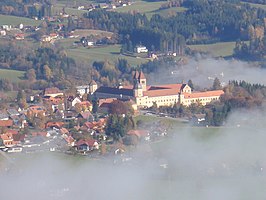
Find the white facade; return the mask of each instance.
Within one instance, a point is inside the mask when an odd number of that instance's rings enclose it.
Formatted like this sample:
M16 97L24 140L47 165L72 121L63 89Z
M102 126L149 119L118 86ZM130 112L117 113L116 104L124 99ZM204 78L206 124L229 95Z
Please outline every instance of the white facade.
M139 53L147 53L148 51L148 49L144 46L137 46L136 48L136 52Z
M78 94L82 96L85 94L88 94L89 92L89 87L91 86L87 85L82 85L84 86L78 86L76 87L77 91Z

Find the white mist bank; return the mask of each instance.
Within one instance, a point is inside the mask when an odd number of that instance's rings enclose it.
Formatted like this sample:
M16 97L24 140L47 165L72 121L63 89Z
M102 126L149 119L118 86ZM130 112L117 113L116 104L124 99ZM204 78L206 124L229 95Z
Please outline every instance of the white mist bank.
M222 83L227 84L229 80L244 80L250 83L257 83L266 85L266 79L264 78L266 74L266 70L258 67L248 63L237 60L228 60L208 58L204 58L192 59L192 58L188 60L188 64L182 66L174 67L167 69L164 68L159 70L160 71L154 74L150 74L148 78L149 83L154 84L177 83L183 82L186 83L191 79L194 84L203 88L212 86L214 78L217 77Z
M12 165L11 170L0 175L0 189L1 199L54 200L72 200L103 199L118 200L122 199L155 200L167 199L198 200L237 200L254 199L258 200L266 198L265 186L266 182L266 137L264 113L264 109L251 112L241 111L233 113L228 119L226 127L216 128L195 128L187 127L174 130L174 136L165 140L161 143L151 145L151 149L156 149L160 144L161 148L147 155L142 155L146 153L137 150L142 147L137 147L136 154L132 152L130 156L134 155L132 162L115 165L111 162L91 160L85 157L76 157L58 154L17 155ZM159 165L166 164L167 169Z

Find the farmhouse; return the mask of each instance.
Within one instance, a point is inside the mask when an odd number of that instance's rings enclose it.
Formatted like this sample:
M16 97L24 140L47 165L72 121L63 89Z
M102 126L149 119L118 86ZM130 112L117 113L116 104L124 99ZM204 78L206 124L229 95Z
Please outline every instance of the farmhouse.
M178 103L182 104L187 107L193 103L200 103L204 106L212 101L218 101L223 93L223 90L218 90L199 92L192 92L190 87L186 84L181 83L152 86L147 85L147 81L145 76L143 72L136 71L133 77L134 81L134 85L125 87L120 86L116 88L114 87L99 87L95 92L96 97L100 99L112 98L125 99L131 99L136 102L137 106L140 108L152 107L155 103L158 107L163 106L169 106Z
M148 48L147 50L146 46L138 45L137 47L136 45L135 51L138 53L147 53L148 52Z

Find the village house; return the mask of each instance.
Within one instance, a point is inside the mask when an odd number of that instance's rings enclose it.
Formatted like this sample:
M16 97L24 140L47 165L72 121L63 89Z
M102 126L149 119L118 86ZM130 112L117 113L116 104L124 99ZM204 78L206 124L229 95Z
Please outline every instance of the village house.
M16 145L20 142L19 137L17 137L14 135L18 135L18 131L16 130L7 130L2 134L0 136L3 142L4 146L9 147L15 146ZM16 140L14 140L14 136L16 137Z
M0 120L9 120L9 116L6 112L2 111L0 113Z
M82 152L86 152L99 149L99 145L97 141L93 139L83 139L79 140L76 144L76 148L77 150Z
M11 128L13 125L13 120L0 120L0 127L9 128Z
M18 40L24 40L25 38L25 34L23 33L19 33L15 35L15 39Z
M67 109L69 109L75 106L77 103L81 103L81 99L79 97L69 96L67 99Z
M93 79L88 85L78 86L76 87L77 91L78 94L82 96L85 94L93 94L97 89L97 84Z
M193 103L199 103L204 106L209 103L213 101L219 101L221 95L224 94L223 90L218 90L198 92L192 92L192 91L188 84L178 83L174 84L170 84L151 86L147 85L147 81L145 76L143 72L136 71L133 76L134 84L133 86L120 87L99 87L95 92L95 96L99 99L115 98L120 99L130 99L137 103L138 108L145 108L152 107L155 103L158 107L163 106L169 106L179 103L185 106L189 106Z
M44 116L46 115L46 108L43 106L35 105L33 105L28 108L28 112L32 114L32 115L36 117L37 116L39 115L37 114L40 114Z
M54 88L48 88L44 89L43 93L42 94L43 97L52 97L63 96L64 94L63 92L56 87L52 87Z
M137 47L136 45L135 52L138 53L147 53L148 51L147 47L142 45L138 45Z

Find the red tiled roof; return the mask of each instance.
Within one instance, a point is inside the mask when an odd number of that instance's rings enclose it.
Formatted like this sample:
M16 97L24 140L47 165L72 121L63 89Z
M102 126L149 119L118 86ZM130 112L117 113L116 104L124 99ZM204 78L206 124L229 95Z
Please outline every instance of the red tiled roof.
M69 134L69 131L65 128L61 128L60 130L61 134Z
M60 128L64 125L64 122L47 122L46 127L47 128L53 127Z
M83 105L90 107L88 106L92 106L92 105L89 101L83 101L78 104Z
M97 140L92 139L88 139L84 140L86 139L82 139L78 141L76 145L79 146L86 144L87 145L90 147L92 147L96 141Z
M13 121L11 120L0 120L0 127L9 127L13 125Z
M5 133L0 135L2 140L4 141L8 140L12 140L13 139L13 135L10 133Z
M137 135L139 138L147 136L149 133L147 130L130 130L130 132L129 130L127 134L132 135Z
M154 97L159 96L165 96L176 95L180 93L182 89L185 85L186 84L166 84L168 85L153 86L149 86L148 90L143 92L144 94L144 96Z
M195 92L190 94L188 93L184 93L184 97L187 99L192 98L202 98L207 97L220 96L225 93L224 92L223 90L216 90L214 91L199 92Z
M101 105L104 104L109 104L113 102L113 101L117 99L115 98L108 98L106 99L99 99L99 107L103 106Z
M53 88L46 88L44 91L44 96L50 94L64 93L56 87L51 87Z

